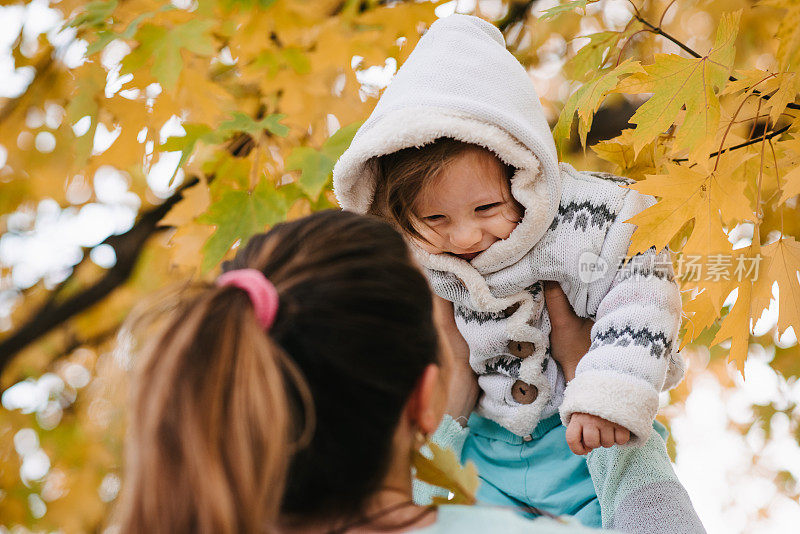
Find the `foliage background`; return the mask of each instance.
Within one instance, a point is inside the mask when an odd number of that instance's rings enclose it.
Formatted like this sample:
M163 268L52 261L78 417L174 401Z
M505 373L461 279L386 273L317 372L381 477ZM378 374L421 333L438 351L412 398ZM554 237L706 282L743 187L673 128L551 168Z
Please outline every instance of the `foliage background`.
M679 254L764 256L757 281L684 280L684 351L691 368L682 386L666 395L662 417L674 434L670 446L677 468L710 532L784 532L800 519L800 417L796 328L800 327L800 286L797 279L800 181L797 109L800 5L797 0L547 1L208 0L0 1L0 388L0 529L76 532L101 531L120 486L121 443L124 431L125 373L131 364L115 333L134 302L175 281L212 276L218 263L252 234L274 223L335 205L330 190L330 168L429 23L456 10L493 20L504 33L511 51L528 68L559 140L562 158L581 168L619 172L639 180L634 187L662 198L657 206L641 215L634 249L669 243Z

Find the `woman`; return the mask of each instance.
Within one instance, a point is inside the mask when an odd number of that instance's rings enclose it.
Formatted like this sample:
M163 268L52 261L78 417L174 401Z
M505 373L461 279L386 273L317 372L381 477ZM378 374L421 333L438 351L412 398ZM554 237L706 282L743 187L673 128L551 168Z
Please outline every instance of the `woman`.
M256 236L224 269L215 286L198 286L179 298L140 352L134 381L123 495L115 520L123 533L345 532L398 531L443 532L582 532L583 528L546 519L526 520L508 510L475 506L417 506L412 502L411 455L439 425L445 411L457 421L471 412L477 391L463 343L452 322L452 312L439 303L435 315L428 283L413 263L400 236L383 221L345 212L327 211L274 227L270 232ZM567 313L564 300L549 302L551 315L564 318L563 327L554 319L554 345L562 347L562 362L573 367L588 342L587 324ZM433 323L440 325L441 344Z

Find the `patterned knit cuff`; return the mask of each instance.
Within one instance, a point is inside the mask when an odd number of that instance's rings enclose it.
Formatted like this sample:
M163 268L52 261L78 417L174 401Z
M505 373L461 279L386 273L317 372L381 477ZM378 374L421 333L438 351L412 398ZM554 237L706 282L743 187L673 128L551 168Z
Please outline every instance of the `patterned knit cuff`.
M469 432L468 428L463 427L449 415L445 414L439 426L430 439L440 447L452 450L455 454L456 458L460 459L463 446ZM448 492L442 488L431 485L414 478L412 482L413 499L416 504L421 505L426 505L431 503L435 496L447 497ZM432 454L427 446L423 446L420 450L421 453L430 458Z
M600 417L623 426L631 432L631 438L627 446L640 446L648 440L658 406L658 392L647 382L627 374L604 370L587 370L579 374L567 385L560 411L562 422L567 426L573 413L586 413Z
M449 415L445 414L437 429L431 437L431 441L444 448L449 448L455 453L457 458L460 458L462 448L470 429L463 426Z

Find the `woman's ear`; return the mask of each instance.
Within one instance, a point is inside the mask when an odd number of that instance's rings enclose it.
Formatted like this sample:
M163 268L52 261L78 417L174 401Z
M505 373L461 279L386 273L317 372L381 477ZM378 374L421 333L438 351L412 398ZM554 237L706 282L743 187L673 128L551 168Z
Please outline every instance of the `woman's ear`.
M419 430L425 434L434 433L444 413L446 393L441 380L441 370L437 364L429 364L423 372L412 394L406 409L406 414L410 422L415 423Z

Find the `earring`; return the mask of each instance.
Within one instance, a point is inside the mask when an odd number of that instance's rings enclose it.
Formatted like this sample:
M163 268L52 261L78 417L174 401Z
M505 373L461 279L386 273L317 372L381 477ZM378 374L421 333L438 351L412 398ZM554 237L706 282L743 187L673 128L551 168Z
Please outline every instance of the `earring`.
M418 429L415 431L414 442L414 450L418 450L428 442L428 435L422 432L422 431Z

